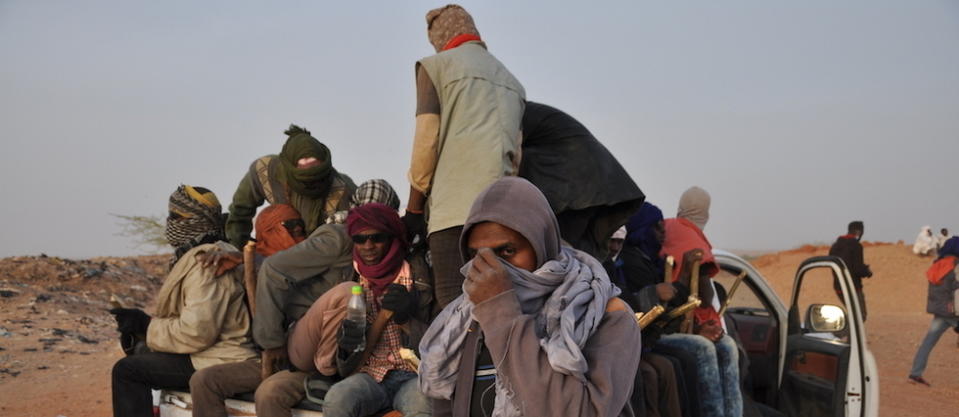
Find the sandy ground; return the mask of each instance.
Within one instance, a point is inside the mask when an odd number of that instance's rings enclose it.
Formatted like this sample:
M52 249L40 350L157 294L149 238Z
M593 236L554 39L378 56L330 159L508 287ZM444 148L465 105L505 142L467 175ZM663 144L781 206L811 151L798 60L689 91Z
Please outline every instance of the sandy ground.
M98 417L111 415L109 374L112 364L121 357L111 317L106 312L110 294L118 294L128 305L147 306L158 288L165 264L165 257L113 258L78 261L36 257L0 259L0 416L47 417ZM881 415L885 417L905 416L952 417L959 413L959 352L956 333L947 332L931 356L925 377L933 383L932 388L910 384L905 379L914 354L931 318L925 312L926 283L923 273L932 260L913 256L907 246L891 244L867 245L865 256L876 275L866 282L869 316L867 324L868 343L880 366ZM760 256L751 261L773 285L784 300L788 299L796 267L807 257L827 253L824 247L805 247L795 250Z
M867 301L868 319L866 323L869 347L878 362L880 378L880 415L885 417L912 416L937 417L953 417L959 414L959 350L956 333L947 331L931 354L924 377L932 383L932 388L908 383L907 376L915 353L928 328L932 316L925 313L927 286L924 272L932 262L931 258L918 258L911 253L911 247L899 244L878 244L866 246L864 255L866 263L870 265L874 273L873 278L865 280L864 290ZM808 247L763 256L751 261L772 284L783 300L788 300L796 270L801 262L811 256L828 254L828 247Z

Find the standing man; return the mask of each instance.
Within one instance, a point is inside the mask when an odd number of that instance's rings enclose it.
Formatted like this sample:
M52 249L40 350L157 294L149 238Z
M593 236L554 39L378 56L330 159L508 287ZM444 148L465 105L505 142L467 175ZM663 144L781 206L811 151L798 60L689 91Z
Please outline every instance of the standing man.
M449 5L431 11L426 15L428 36L437 53L416 63L417 104L415 132L409 178L411 189L404 222L412 236L427 236L435 277L436 300L441 308L460 295L463 278L459 271L463 263L459 253L458 241L471 204L484 188L501 177L516 175L520 163L521 145L521 126L525 102L525 89L502 63L489 53L470 15L459 5Z
M939 257L927 271L926 276L929 282L927 302L927 312L934 315L928 331L921 344L915 356L909 379L912 382L928 386L931 384L922 377L927 364L928 356L940 337L947 329L959 327L959 318L956 311L955 295L959 288L959 283L956 276L956 269L959 264L959 237L953 237L946 241L940 251Z
M356 187L351 178L333 168L330 150L311 135L309 131L296 125L292 125L284 132L288 137L279 155L267 155L254 161L236 189L229 210L229 217L226 224L226 236L229 242L238 248L242 248L249 239L253 226L252 220L258 207L266 201L272 204L289 204L299 212L304 221L307 235L311 234L320 225L333 222L337 212L348 210L350 198Z
M847 234L840 236L830 248L829 255L841 258L849 271L859 298L862 311L863 322L867 316L867 311L866 304L862 287L862 278L871 278L872 272L868 265L863 262L863 247L860 241L864 231L864 225L862 221L854 221L849 223L847 230ZM834 287L838 294L839 290L838 281L834 281Z
M951 238L951 237L947 228L941 228L940 233L937 237L937 251L940 251L944 246L946 241Z

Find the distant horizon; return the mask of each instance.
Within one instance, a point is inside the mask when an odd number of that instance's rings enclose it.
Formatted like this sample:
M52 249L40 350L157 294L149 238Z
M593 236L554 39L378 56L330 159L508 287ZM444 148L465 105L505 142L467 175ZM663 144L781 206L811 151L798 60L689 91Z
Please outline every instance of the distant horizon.
M723 250L741 256L761 256L767 254L791 251L801 249L806 246L810 245L818 248L831 246L832 242L821 241L823 242L809 242L782 248L758 249L714 247L714 249ZM39 257L44 256L75 260L83 259L106 258L125 258L147 256L165 256L172 255L172 249L168 251L164 251L135 253L124 255L113 255L109 254L77 257L67 256L63 256L52 253L43 252L32 254L26 254L3 256L0 259L10 258L33 257ZM911 247L913 243L902 239L895 241L877 241L865 239L861 242L867 247L871 245L897 245L901 242L903 246Z
M568 1L534 2L461 2L473 16L485 43L526 88L527 99L557 107L581 121L616 157L650 200L672 218L681 192L696 184L713 196L708 236L716 247L786 248L798 242L828 241L843 233L849 220L864 220L867 239L911 242L924 224L959 230L959 194L948 177L959 150L959 2L874 1L777 3L737 0L720 3L605 2L599 5ZM435 1L262 4L222 0L151 2L104 0L89 2L0 1L0 186L8 202L0 206L0 257L44 253L74 258L137 253L110 213L148 215L164 214L169 194L181 183L205 186L216 193L226 210L239 181L255 158L279 152L289 123L303 125L332 150L333 165L359 183L372 178L388 179L405 202L415 113L414 62L434 53L426 35L425 12L444 3Z

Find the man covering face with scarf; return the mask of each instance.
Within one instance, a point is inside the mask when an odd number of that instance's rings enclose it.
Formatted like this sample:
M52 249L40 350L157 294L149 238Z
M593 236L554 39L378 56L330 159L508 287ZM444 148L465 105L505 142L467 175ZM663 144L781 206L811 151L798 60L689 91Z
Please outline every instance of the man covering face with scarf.
M629 308L615 296L620 292L611 284L600 262L583 252L562 245L557 221L544 195L525 179L507 177L494 182L474 201L461 238L461 249L468 262L463 268L463 294L447 306L434 321L421 342L420 389L434 400L434 415L548 416L559 415L599 416L632 415L627 406L639 362L640 331Z
M174 263L157 296L155 314L151 317L141 310L119 308L109 311L117 317L119 331L142 336L152 352L135 354L122 359L115 364L112 375L113 405L114 416L153 416L151 388L161 387L186 388L193 373L197 370L219 364L244 361L256 357L250 337L250 315L243 300L244 292L240 273L235 270L217 277L212 269L202 268L198 258L211 250L237 250L222 240L223 232L219 202L215 195L205 188L182 185L169 198L169 215L165 234L175 250Z
M254 161L236 189L229 210L230 214L226 226L226 234L229 241L237 247L242 247L249 238L253 227L252 220L258 207L266 201L273 205L289 204L303 217L307 235L338 211L348 210L350 197L356 186L350 178L333 167L330 150L311 135L310 131L292 124L285 132L287 139L278 155L267 155Z

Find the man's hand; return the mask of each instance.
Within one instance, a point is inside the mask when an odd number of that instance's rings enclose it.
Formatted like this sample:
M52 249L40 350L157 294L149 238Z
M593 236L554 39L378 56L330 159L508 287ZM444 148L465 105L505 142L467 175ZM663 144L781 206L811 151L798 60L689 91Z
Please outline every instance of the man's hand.
M338 334L338 348L346 352L351 352L362 351L365 347L365 328L358 326L354 323L347 320L342 320Z
M677 291L673 285L668 283L660 283L656 285L655 290L660 301L667 302L673 299L676 295Z
M214 250L196 255L202 268L211 268L216 267L215 276L219 276L233 269L243 263L243 254L238 251L228 251Z
M723 337L724 333L722 326L715 322L711 320L701 325L697 333L713 342L717 342Z
M261 380L265 380L274 373L287 365L289 359L287 346L280 346L280 347L264 350L261 354Z
M146 334L151 319L152 318L140 309L118 308L109 309L110 314L114 315L118 325L117 328L121 333L125 333L133 335L140 334Z
M398 324L403 324L407 322L415 311L418 301L416 291L408 291L405 286L393 283L387 286L386 290L381 302L384 309L392 311L394 313L392 317L393 321Z
M488 299L513 288L506 269L502 264L500 260L490 248L481 248L473 259L464 284L464 289L471 302L475 305L477 305Z
M412 244L416 242L415 237L420 236L421 241L425 241L426 235L426 224L423 213L415 213L407 211L402 217L401 219L406 229L408 241Z
M689 279L691 275L694 264L698 262L701 263L704 257L704 251L699 248L695 248L688 251L683 254L683 263L680 278L681 282L687 285L689 284Z

